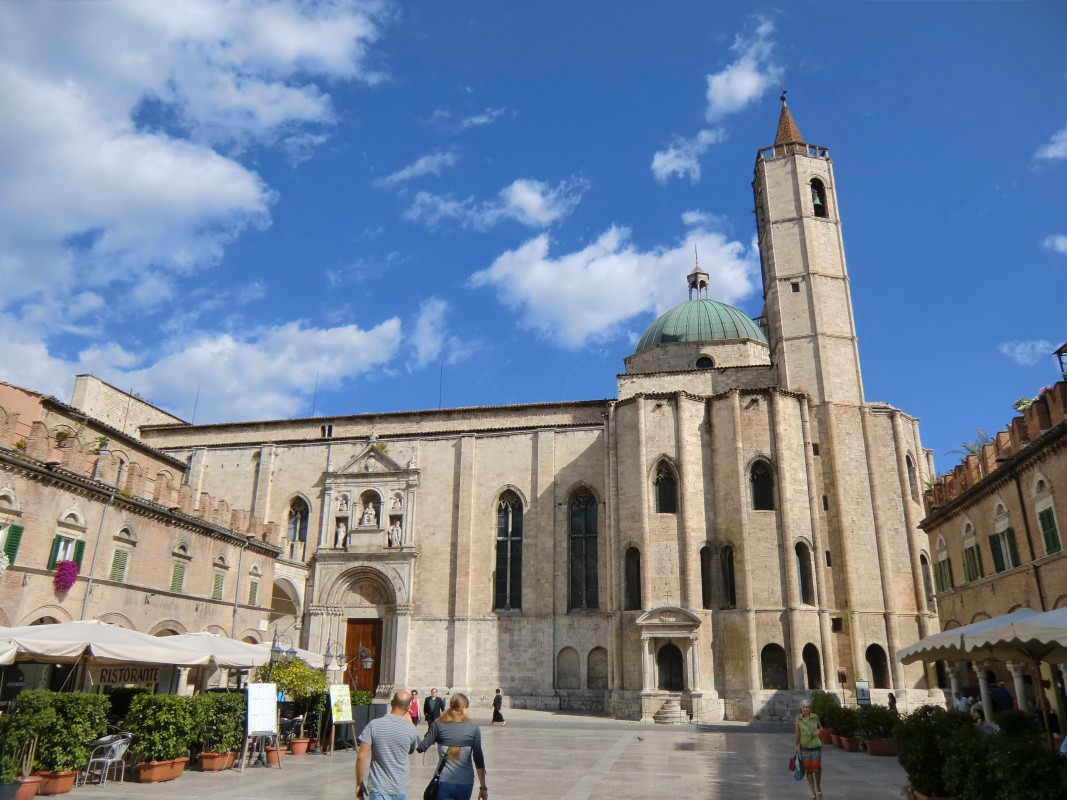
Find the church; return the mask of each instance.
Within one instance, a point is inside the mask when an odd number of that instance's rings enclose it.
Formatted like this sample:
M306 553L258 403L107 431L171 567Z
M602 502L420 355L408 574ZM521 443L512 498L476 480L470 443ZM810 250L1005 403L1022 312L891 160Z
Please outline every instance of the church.
M210 494L262 521L265 543L281 549L274 563L271 631L315 652L346 652L345 680L363 689L387 693L395 686L466 691L477 704L500 687L515 707L596 711L633 719L713 721L787 718L813 687L851 694L865 680L876 703L893 690L904 708L942 697L932 668L898 663L897 650L936 630L920 486L934 472L914 418L887 404L865 400L833 168L827 147L806 143L784 102L774 143L756 152L753 184L765 306L758 321L714 298L714 287L699 265L677 279L680 304L653 321L626 362L615 399L200 425L147 415L136 438L182 471L181 486L191 503ZM115 426L124 395L93 377L79 376L72 406Z

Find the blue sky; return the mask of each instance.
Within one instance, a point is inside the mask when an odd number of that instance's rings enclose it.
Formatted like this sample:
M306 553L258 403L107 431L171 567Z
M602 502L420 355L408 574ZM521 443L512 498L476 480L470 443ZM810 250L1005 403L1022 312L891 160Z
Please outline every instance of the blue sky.
M834 162L867 397L921 417L924 442L945 470L960 442L1008 423L1015 398L1034 394L1059 374L1049 352L1067 338L1063 309L1067 273L1067 5L1059 2L794 2L777 5L727 2L235 2L226 3L0 3L0 334L0 379L68 398L74 373L90 371L184 417L199 422L613 397L623 360L654 316L684 300L694 243L712 279L712 295L757 316L762 305L750 186L756 150L774 140L781 80L805 140L829 147Z

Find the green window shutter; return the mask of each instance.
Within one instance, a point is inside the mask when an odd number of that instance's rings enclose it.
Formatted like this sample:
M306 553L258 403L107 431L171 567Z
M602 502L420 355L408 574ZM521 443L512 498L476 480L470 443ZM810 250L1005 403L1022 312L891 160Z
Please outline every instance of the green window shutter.
M225 576L221 573L216 573L213 578L212 599L217 600L222 600L224 583Z
M977 543L973 546L976 576L979 579L984 577L984 571L980 549Z
M954 581L952 569L952 564L950 559L946 559L945 563L946 573L946 589L954 589Z
M258 588L258 581L251 581L249 589L248 605L256 605L257 600Z
M72 560L76 562L80 572L82 565L82 560L85 547L85 543L82 539L75 542L73 557Z
M989 543L994 566L994 571L998 573L1004 571L1005 567L1000 536L999 534L989 535Z
M181 563L174 563L172 571L172 576L170 586L170 591L176 593L181 592L185 573L185 565Z
M1018 567L1020 563L1019 557L1016 544L1015 533L1013 529L1009 527L1004 531L1004 535L1007 545L1008 554L1010 561L1012 567Z
M969 582L974 581L972 563L972 558L969 547L963 550L964 576L965 582Z
M47 566L49 570L53 569L58 558L59 549L62 541L62 537L58 535L54 537Z
M934 567L933 571L934 577L935 589L938 593L943 591L942 572L942 565L940 561L934 563Z
M11 565L15 563L18 550L24 530L24 526L15 525L11 525L8 530L4 547L4 551L8 558Z
M116 550L114 554L111 569L109 576L109 580L116 582L123 582L124 580L127 561L128 556L128 552L124 550Z
M1061 548L1053 510L1049 507L1039 512L1038 516L1043 536L1046 553L1050 554L1058 552Z

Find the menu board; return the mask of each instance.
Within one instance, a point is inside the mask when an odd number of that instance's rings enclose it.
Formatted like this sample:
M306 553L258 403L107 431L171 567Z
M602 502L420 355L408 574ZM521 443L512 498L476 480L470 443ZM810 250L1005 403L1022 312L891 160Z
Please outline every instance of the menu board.
M351 699L349 687L345 684L334 684L329 687L329 691L332 717L334 723L344 723L353 722Z
M247 713L246 732L249 736L254 733L262 733L277 734L277 688L275 683L248 683L247 688Z

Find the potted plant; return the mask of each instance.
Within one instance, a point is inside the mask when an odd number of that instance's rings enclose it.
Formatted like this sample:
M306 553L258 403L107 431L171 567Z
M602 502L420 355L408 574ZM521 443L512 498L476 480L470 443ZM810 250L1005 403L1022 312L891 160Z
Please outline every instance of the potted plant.
M228 769L233 766L236 752L243 742L245 734L245 695L241 693L210 692L194 698L194 712L195 728L201 732L200 744L203 749L200 755L200 769L206 772Z
M88 743L106 734L107 719L110 703L108 696L79 692L53 692L51 700L57 722L47 727L40 733L37 749L37 762L40 768L41 781L38 792L43 795L66 794L72 788L79 769L85 765L89 755Z
M45 730L55 725L56 716L52 701L52 693L46 690L25 690L16 696L10 714L1 718L5 725L4 735L1 740L4 744L4 751L13 761L15 773L24 787L19 792L29 798L36 795L40 776L32 775L39 738Z
M831 722L834 715L839 706L837 699L834 695L816 688L812 694L811 705L812 711L819 719L821 726L818 732L822 744L830 744L832 740L833 727Z
M4 748L0 753L0 800L15 800L17 791L20 785L15 781L16 775L16 766L14 758ZM8 742L8 735L7 717L0 717L0 741Z
M136 752L142 760L138 765L140 782L153 782L177 779L188 761L188 751L193 728L192 698L172 695L152 695L144 694L133 697L130 704L129 728L135 736Z
M892 740L893 729L900 720L896 713L885 706L872 704L859 708L859 731L865 742L868 751L871 755L884 756L896 756L896 750Z
M70 431L65 429L59 429L54 436L57 448L62 448L66 446L66 442L72 435Z
M257 672L257 679L266 678L268 668L271 667L269 680L275 683L280 691L287 695L295 704L301 719L296 738L290 740L290 747L293 755L305 755L310 740L304 736L304 723L311 701L320 693L326 691L326 674L321 670L313 668L300 658L295 658L271 665L263 665Z
M898 759L905 772L915 797L920 799L946 796L948 791L943 774L943 769L951 749L954 730L965 727L973 727L969 713L953 711L947 711L941 706L925 705L905 716L893 730L892 738L897 749Z
M70 560L61 560L56 562L54 568L55 570L53 580L54 589L60 593L65 593L76 584L78 573L78 565L76 561Z
M841 747L848 752L859 752L859 740L857 736L858 722L858 713L856 709L849 707L841 707L834 716L835 726L835 734L840 737Z

